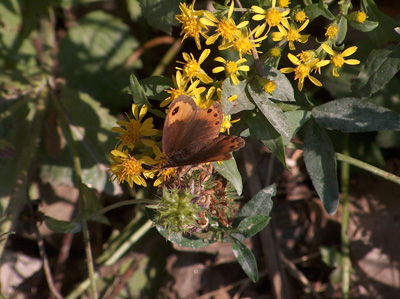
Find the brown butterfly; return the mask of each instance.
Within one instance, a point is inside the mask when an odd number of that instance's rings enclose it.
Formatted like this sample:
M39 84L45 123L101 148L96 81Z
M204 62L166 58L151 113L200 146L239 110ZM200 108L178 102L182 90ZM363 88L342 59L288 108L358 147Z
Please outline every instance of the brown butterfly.
M162 143L163 153L166 158L163 168L198 164L202 163L227 160L232 157L231 152L235 151L243 147L245 143L242 138L235 136L231 136L219 135L223 119L222 107L218 102L214 102L213 105L206 109L200 109L190 96L182 95L176 98L171 104L164 123L163 136Z

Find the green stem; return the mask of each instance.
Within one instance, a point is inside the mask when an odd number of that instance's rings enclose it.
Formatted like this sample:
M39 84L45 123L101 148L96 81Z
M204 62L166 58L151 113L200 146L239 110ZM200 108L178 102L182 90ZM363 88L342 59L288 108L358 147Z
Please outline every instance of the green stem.
M69 123L66 117L62 106L57 97L53 94L52 98L54 106L57 111L58 116L63 127L65 136L70 148L73 159L74 168L76 180L76 184L79 190L79 199L81 213L85 208L85 200L83 195L82 178L82 170L80 160L75 141L74 141ZM91 297L94 299L98 298L96 286L95 281L93 260L92 255L90 241L90 236L89 231L87 225L86 219L83 218L82 223L82 230L85 248L88 270L89 278L91 282Z
M351 260L350 259L350 239L348 230L349 226L349 192L350 170L350 166L348 162L342 161L341 166L341 182L342 204L342 213L341 236L341 247L342 257L341 261L342 281L342 294L343 298L348 298L350 285ZM348 157L349 153L349 134L345 134L343 142L343 155Z
M177 54L180 50L182 46L182 41L181 39L177 39L167 52L163 57L153 72L151 76L155 76L160 75L164 73L165 69L176 56Z
M376 175L400 185L400 177L378 168L367 163L351 157L350 156L338 153L335 153L336 157L337 160L340 161L345 162L349 164L365 170ZM287 146L290 148L298 149L302 150L303 148L304 147L300 144L294 143L289 143Z
M115 203L110 205L95 212L91 214L91 217L95 216L102 215L109 211L123 206L130 205L138 204L153 205L158 203L160 201L154 200L138 200L135 199L131 200L127 200Z

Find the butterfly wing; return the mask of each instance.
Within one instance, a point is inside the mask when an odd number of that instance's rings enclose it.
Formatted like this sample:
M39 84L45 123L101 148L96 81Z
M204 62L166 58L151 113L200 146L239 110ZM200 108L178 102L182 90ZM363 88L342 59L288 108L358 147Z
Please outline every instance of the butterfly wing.
M191 97L182 95L172 102L166 117L164 125L162 142L163 152L166 158L185 156L192 151L199 151L204 144L208 144L218 136L222 124L223 116L221 105L217 102L207 109L203 109L199 108Z

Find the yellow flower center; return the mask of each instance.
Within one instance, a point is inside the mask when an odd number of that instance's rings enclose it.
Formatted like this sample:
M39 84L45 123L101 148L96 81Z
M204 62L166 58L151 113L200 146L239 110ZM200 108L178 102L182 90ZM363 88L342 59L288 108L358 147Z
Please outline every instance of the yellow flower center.
M364 23L367 17L366 13L359 11L358 11L355 16L355 18L356 22L360 23Z
M337 36L338 30L338 26L336 25L330 25L327 29L325 35L329 37L329 39L333 39Z
M278 0L278 6L282 8L287 7L288 7L291 2L289 1L291 0Z
M310 68L305 65L301 64L295 68L295 80L297 79L301 79L299 80L302 81L309 75Z
M218 25L217 32L219 32L224 40L233 41L236 36L238 31L234 23L234 22L227 20L221 20Z
M139 139L140 137L139 129L141 128L141 125L139 121L132 119L131 119L129 124L126 128L126 131L121 135L120 139L124 145L129 146L135 145Z
M342 55L343 54L338 54L334 56L331 60L334 65L334 66L338 67L342 67L342 66L344 63L344 59Z
M194 36L198 36L199 32L201 31L200 22L198 19L193 17L194 18L190 18L187 22L186 21L183 25L184 30L189 33L189 36L196 37Z
M289 41L296 41L298 40L300 35L298 31L295 29L290 29L287 34L286 39Z
M236 73L238 70L236 62L232 61L228 61L226 64L225 69L228 74Z
M183 71L186 77L191 78L195 76L198 71L200 71L200 66L197 62L196 60L189 60L184 66Z
M281 14L278 10L274 8L270 8L266 13L265 19L269 26L276 26L280 23L282 18Z
M276 47L272 48L271 48L269 52L270 56L275 57L280 57L281 55L281 49L280 49Z
M264 88L265 92L270 93L272 93L276 88L276 84L272 81L268 81L264 86Z
M233 45L234 47L239 53L244 54L250 54L250 52L253 46L249 39L246 37L247 38L242 38L235 41L234 41Z
M131 156L127 156L129 157L125 159L124 160L122 164L123 168L122 174L123 172L123 176L138 175L139 175L143 172L142 163Z
M302 11L298 11L295 15L295 19L297 23L298 22L300 23L305 21L307 17L304 11L300 10Z
M299 57L300 60L304 63L306 63L312 59L313 57L312 53L308 51L302 51L301 53L296 56Z

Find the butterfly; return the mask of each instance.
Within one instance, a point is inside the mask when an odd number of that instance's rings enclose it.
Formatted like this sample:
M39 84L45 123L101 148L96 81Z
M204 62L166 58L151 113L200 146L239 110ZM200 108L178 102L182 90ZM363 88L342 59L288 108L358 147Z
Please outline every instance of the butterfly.
M198 164L202 163L227 160L232 157L231 152L235 151L243 147L245 143L242 138L235 136L231 136L219 135L223 119L222 107L219 102L214 102L213 105L206 109L200 109L189 95L179 95L171 104L165 120L163 132L162 145L163 153L166 159L163 168Z

